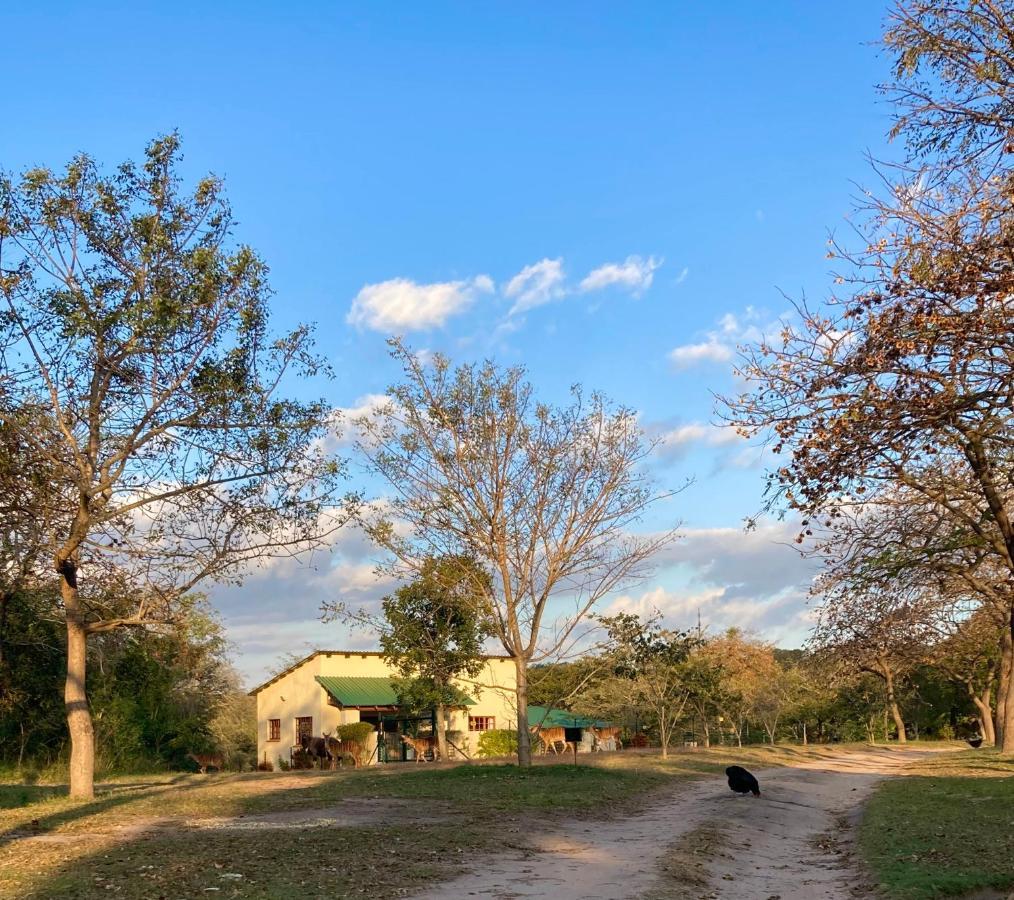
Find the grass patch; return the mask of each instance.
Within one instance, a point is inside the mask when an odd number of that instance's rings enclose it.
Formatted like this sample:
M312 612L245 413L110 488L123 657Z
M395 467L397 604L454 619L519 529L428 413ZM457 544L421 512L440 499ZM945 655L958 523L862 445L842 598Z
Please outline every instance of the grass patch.
M474 834L449 825L433 825L424 830L403 828L314 828L278 830L256 836L232 831L210 835L194 831L164 834L109 848L63 866L43 882L18 894L27 900L61 897L78 899L113 896L127 900L154 898L266 898L286 900L302 896L329 896L334 897L399 895L407 888L455 874L474 851L485 848L491 832Z
M1014 760L984 750L957 754L940 754L938 758L917 762L908 777L883 782L869 802L860 831L859 847L881 890L890 896L910 900L958 895L980 889L1014 887Z
M398 777L366 777L350 780L339 791L344 796L367 796L432 799L468 806L478 803L485 809L503 812L556 809L571 811L608 806L655 787L667 781L667 775L660 771L581 765L549 765L523 769L510 765L482 765L406 773Z

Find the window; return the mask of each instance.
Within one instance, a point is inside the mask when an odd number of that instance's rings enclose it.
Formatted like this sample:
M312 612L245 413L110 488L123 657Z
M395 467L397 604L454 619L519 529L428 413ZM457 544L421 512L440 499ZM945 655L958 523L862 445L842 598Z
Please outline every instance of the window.
M280 741L280 733L281 719L268 719L268 741Z
M309 738L313 736L313 732L312 717L298 717L295 719L296 727L296 743L300 744L303 737Z
M469 731L476 732L494 730L496 728L495 721L495 717L489 716L469 716Z

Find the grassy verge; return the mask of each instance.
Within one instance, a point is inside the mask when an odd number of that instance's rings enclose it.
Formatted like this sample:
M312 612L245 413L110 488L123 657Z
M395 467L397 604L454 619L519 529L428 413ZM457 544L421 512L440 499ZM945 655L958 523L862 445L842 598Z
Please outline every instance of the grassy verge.
M909 777L887 781L877 791L867 806L860 832L860 850L882 891L888 896L910 900L958 895L976 890L1014 887L1014 761L985 750L943 755L915 764Z

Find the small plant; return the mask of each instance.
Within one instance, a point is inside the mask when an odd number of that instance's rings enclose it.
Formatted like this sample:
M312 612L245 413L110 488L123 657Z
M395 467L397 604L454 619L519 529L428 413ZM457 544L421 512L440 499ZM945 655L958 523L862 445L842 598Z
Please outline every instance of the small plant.
M477 755L481 757L499 757L517 754L518 744L517 734L514 730L502 729L495 729L481 733L478 742Z
M257 771L270 772L274 771L274 767L272 763L266 759L265 759L258 763L257 767Z
M291 767L289 762L279 755L278 760L278 767L279 771L289 771Z

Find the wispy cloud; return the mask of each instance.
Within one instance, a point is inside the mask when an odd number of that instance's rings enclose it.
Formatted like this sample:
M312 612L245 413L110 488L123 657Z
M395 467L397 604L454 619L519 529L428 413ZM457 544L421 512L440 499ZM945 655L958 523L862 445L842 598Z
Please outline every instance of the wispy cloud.
M508 281L503 290L504 296L515 301L509 314L513 316L561 298L567 293L564 286L565 278L562 258L551 259L547 258L525 267Z
M662 456L678 455L694 445L702 445L710 447L722 447L734 444L742 440L733 426L718 426L692 421L661 432L658 436L658 449Z
M354 326L389 333L400 333L442 326L447 319L467 309L480 294L493 292L494 282L485 274L471 279L427 284L420 284L404 277L364 286L353 300L346 321Z
M669 359L677 369L685 369L702 363L725 363L732 360L738 345L760 342L769 334L781 327L781 322L777 320L762 324L764 317L761 311L749 305L740 314L726 313L717 320L717 328L705 333L705 340L678 346L669 353Z
M611 263L605 264L591 271L579 284L579 290L584 293L600 290L612 286L619 286L636 296L641 294L651 286L655 272L662 264L662 259L651 256L646 259L637 255L629 255L623 263Z

